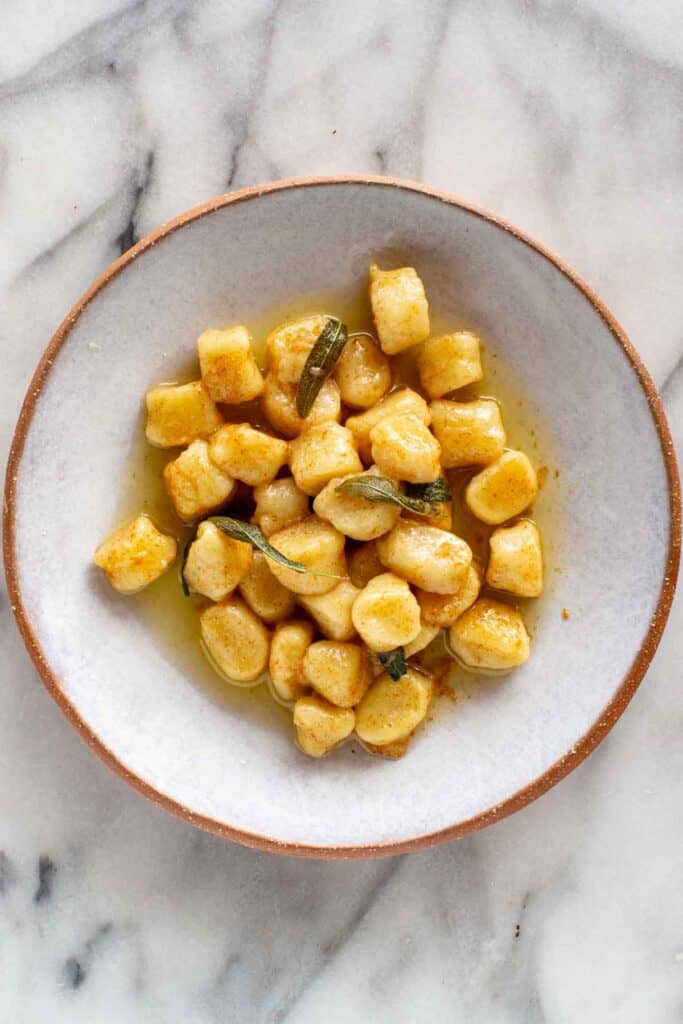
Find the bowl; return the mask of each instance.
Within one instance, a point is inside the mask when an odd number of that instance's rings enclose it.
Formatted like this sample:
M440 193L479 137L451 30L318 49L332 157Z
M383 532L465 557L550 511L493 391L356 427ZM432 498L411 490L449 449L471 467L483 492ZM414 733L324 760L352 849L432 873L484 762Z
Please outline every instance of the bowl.
M98 279L63 321L36 370L19 418L9 462L5 507L5 561L11 601L24 641L47 688L84 739L109 766L141 792L193 824L254 847L303 856L371 856L409 851L467 834L523 807L576 767L610 730L636 689L661 636L673 595L680 547L679 487L671 440L658 395L639 357L611 314L582 281L547 250L494 215L420 185L371 176L283 181L219 197L178 217L130 249ZM542 502L556 529L529 662L506 679L466 683L456 704L435 714L401 761L372 758L350 744L319 763L307 759L292 745L290 733L244 702L228 706L197 685L158 642L132 605L109 590L90 564L95 546L115 526L120 490L140 428L141 393L185 359L203 328L252 318L303 293L361 288L371 259L417 265L434 309L484 332L490 360L499 359L517 378L552 452Z

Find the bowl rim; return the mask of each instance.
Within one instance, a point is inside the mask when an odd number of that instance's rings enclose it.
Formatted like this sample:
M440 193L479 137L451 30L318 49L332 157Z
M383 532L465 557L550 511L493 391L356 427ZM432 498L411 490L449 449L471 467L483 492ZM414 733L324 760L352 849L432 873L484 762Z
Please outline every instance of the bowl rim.
M603 302L578 274L546 247L493 212L454 195L413 181L377 175L345 175L293 177L252 186L218 196L185 211L140 240L101 273L64 318L46 348L31 379L18 418L7 462L3 514L3 552L10 605L26 648L46 688L69 721L94 752L116 774L143 795L186 822L243 845L281 855L328 859L379 857L414 852L470 834L521 809L550 789L581 763L608 734L632 698L656 650L668 618L677 581L681 544L681 492L674 446L660 396L646 368L627 335ZM586 297L626 355L644 392L659 439L668 481L669 527L669 549L657 605L634 661L603 711L578 742L536 779L495 806L438 831L378 845L324 846L309 845L245 831L208 816L202 815L160 791L124 765L84 721L75 705L68 699L47 660L23 602L15 549L16 482L25 443L38 399L56 357L83 311L105 286L149 248L187 224L227 206L292 189L341 185L361 185L393 188L430 197L474 215L500 228L548 260Z

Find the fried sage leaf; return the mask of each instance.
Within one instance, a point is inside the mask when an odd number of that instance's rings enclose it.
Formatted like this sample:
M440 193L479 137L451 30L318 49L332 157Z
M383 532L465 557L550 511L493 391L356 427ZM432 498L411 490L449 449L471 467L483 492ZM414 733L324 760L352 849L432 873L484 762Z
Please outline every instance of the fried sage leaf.
M392 680L396 681L408 672L404 648L400 646L387 652L379 653L378 657L382 665Z
M222 532L233 539L247 543L264 554L268 558L293 571L301 574L308 573L335 579L342 579L342 577L331 573L320 572L301 563L289 559L268 542L257 525L251 524L235 518L224 516L209 516L201 522L211 522ZM196 536L196 532L200 524L197 525L185 547L180 571L182 588L185 595L189 597L190 591L185 578L185 569L190 547Z
M431 503L448 502L452 501L452 496L447 482L442 476L429 483L425 484L406 484L406 490L408 497L419 499Z
M301 418L307 417L323 384L334 368L346 343L348 335L346 325L336 318L329 317L308 356L298 384L296 399L296 411Z
M421 499L407 497L400 492L390 479L380 476L368 475L353 477L345 480L334 489L339 492L361 497L371 502L392 504L400 508L419 514L429 514L429 508L427 503Z

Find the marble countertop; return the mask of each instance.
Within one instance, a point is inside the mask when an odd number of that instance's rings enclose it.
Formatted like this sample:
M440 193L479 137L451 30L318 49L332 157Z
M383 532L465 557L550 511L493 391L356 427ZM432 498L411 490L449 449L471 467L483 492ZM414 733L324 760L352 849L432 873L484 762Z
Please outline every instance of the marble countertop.
M0 148L1 444L6 452L25 387L42 349L65 312L97 274L136 239L186 207L235 187L297 174L373 171L418 179L494 209L556 251L597 289L633 338L662 392L675 439L683 439L683 352L680 272L683 256L683 14L676 0L647 5L609 0L364 0L59 0L53 4L4 0L0 38ZM0 595L0 1019L18 1024L163 1024L363 1022L517 1024L674 1024L683 1014L681 643L683 610L680 598L655 661L620 723L590 759L535 805L479 834L420 854L372 862L306 862L247 851L178 822L129 789L89 752L42 687L17 636L4 589Z

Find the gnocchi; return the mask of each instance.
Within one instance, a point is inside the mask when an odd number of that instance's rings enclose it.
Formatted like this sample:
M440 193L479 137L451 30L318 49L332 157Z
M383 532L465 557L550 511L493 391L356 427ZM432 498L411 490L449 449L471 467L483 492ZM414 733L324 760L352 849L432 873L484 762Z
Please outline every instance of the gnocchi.
M170 504L158 512L163 533L145 511L101 542L93 559L117 592L131 595L161 577L173 563L182 544L180 578L208 663L227 683L246 687L267 682L273 698L288 710L297 746L308 757L322 758L353 735L366 751L390 760L405 756L416 730L427 716L437 688L428 666L441 665L444 651L471 672L506 673L524 664L530 654L530 636L514 598L535 599L543 593L543 552L539 527L527 517L540 483L528 454L514 447L516 427L495 397L485 397L481 342L475 332L441 326L430 336L430 311L423 283L414 267L384 269L370 266L369 297L374 326L353 330L335 316L312 312L262 332L239 323L222 329L208 328L197 339L198 380L152 388L146 393L146 439L157 448L171 449L158 471Z
M223 422L223 418L201 380L181 385L163 385L150 389L146 395L147 420L145 432L147 440L154 446L163 448L189 445L194 440L208 438Z
M220 470L209 458L207 441L203 440L195 440L177 458L167 463L163 472L166 488L179 518L188 522L207 515L228 502L234 493L236 486L235 480Z
M200 523L196 536L189 549L184 570L184 579L190 590L217 602L229 596L251 569L253 557L253 552L249 544L228 537L209 521Z
M197 348L202 381L208 393L214 402L236 404L253 400L263 392L264 382L253 352L251 335L245 326L236 325L225 330L207 330L198 339Z
M465 498L468 508L477 518L490 525L499 525L525 511L533 501L538 491L538 485L536 473L528 457L522 451L506 451L498 459L472 478L466 489Z
M128 595L136 593L156 580L176 558L177 546L175 539L162 533L147 515L141 514L129 523L116 530L98 546L93 561L104 573L115 590Z
M529 636L520 612L516 609L499 601L481 597L450 626L449 639L452 650L464 665L469 668L496 671L505 671L523 664L529 656L530 648Z

